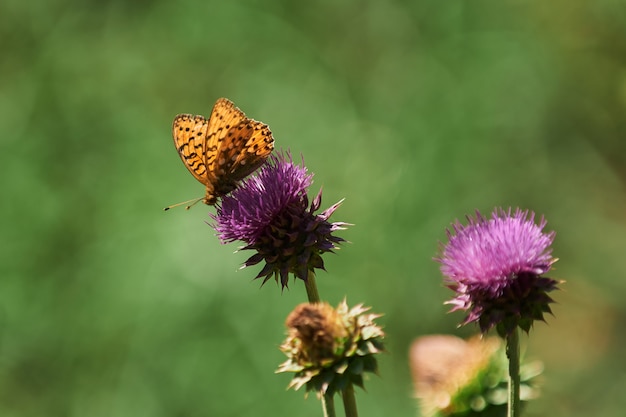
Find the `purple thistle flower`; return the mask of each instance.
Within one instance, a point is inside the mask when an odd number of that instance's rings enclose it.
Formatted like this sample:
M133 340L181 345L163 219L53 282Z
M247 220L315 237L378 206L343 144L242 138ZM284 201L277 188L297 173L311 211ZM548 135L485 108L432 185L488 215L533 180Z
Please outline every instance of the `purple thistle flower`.
M542 217L537 225L534 221L534 213L517 209L512 215L510 210L495 209L490 219L486 219L477 210L475 218L468 216L468 225L464 226L457 220L452 226L453 231L447 230L449 242L442 246L441 255L434 259L440 263L446 286L456 292L456 296L446 303L453 306L451 311L466 310L468 314L462 325L477 321L483 334L495 326L499 334L504 337L518 326L528 333L534 320L543 320L543 313L552 313L549 304L554 301L546 294L556 288L560 281L541 276L549 271L556 259L551 256L551 246L556 232L545 233L541 231L547 223Z
M264 277L263 284L272 276L279 280L283 288L288 286L288 277L289 273L305 281L315 268L325 269L321 254L334 251L344 239L333 235L335 231L344 229L349 224L340 222L329 223L328 219L339 206L342 200L330 207L320 214L313 214L320 207L322 194L321 190L310 205L306 191L312 182L313 175L308 173L306 168L293 163L291 156L287 153L271 156L256 176L249 177L235 190L229 195L223 197L217 208L217 214L211 216L215 222L213 226L223 244L239 240L247 244L241 249L257 251L245 262L243 268L265 261L264 267L255 278Z

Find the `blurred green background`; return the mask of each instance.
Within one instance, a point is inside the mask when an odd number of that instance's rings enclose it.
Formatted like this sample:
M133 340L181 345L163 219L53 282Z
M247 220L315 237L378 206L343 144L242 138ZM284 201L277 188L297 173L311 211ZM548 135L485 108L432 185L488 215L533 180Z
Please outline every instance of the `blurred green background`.
M626 405L626 190L626 2L617 0L495 1L204 1L71 1L30 2L5 0L0 5L0 161L2 169L0 312L0 416L320 416L322 410L314 397L303 400L303 392L284 391L291 376L272 373L285 356L277 349L284 336L284 317L306 297L301 281L282 293L273 281L259 289L255 268L238 271L247 253L233 254L238 245L220 245L206 221L214 209L203 206L162 212L164 206L204 195L204 188L185 169L172 145L171 122L176 113L209 114L217 97L229 97L251 117L271 125L278 147L303 155L316 180L311 192L324 188L323 208L344 197L346 201L332 219L356 224L340 235L352 242L326 258L328 272L317 276L321 295L335 305L347 294L349 304L364 303L383 315L389 352L380 357L380 377L372 376L357 397L361 416L415 416L417 411L406 357L412 338L429 333L473 334L475 327L455 329L463 314L447 314L443 301L451 297L432 258L451 221L477 209L488 212L495 206L519 206L547 216L549 229L558 231L553 253L560 258L551 276L568 281L555 296L554 314L524 339L526 356L545 362L543 396L528 405L526 416L621 416Z

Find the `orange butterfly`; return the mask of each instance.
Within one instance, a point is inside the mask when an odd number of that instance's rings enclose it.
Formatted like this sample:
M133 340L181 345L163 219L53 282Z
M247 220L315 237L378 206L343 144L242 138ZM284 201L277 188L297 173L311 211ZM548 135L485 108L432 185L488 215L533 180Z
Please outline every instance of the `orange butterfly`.
M262 123L249 118L227 98L219 98L215 104L208 120L199 115L180 114L174 119L172 132L175 146L183 162L192 175L206 187L206 197L195 200L192 205L201 200L208 205L214 205L218 198L235 189L239 181L249 175L262 165L274 149L274 139L268 126ZM166 207L165 210L178 205Z

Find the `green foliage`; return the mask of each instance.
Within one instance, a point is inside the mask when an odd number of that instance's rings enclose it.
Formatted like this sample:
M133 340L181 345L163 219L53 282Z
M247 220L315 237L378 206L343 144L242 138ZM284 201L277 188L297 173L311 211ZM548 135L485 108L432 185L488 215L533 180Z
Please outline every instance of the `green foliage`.
M289 377L272 373L283 358L279 349L285 315L307 297L300 282L284 293L270 284L260 289L250 270L236 271L246 254L232 254L236 246L221 246L208 226L207 206L164 213L161 207L205 194L177 157L170 135L171 122L177 113L208 114L216 98L227 96L251 117L271 125L278 147L303 155L327 203L347 199L332 219L356 224L341 235L352 242L324 260L328 271L317 276L321 297L334 305L345 295L382 313L389 353L379 363L381 377L371 378L357 400L362 416L416 415L406 356L410 340L419 334L452 332L461 315L446 315L442 302L450 296L432 259L450 221L477 208L487 212L496 206L520 206L547 215L549 229L557 230L554 255L561 259L552 277L567 280L547 325L539 324L531 331L529 355L544 360L546 381L543 397L528 404L526 416L622 416L626 398L621 393L626 365L623 352L626 282L626 191L626 124L626 7L623 0L528 2L495 1L319 2L257 1L109 2L58 0L36 3L8 0L0 3L0 164L2 249L0 257L0 415L9 417L126 416L320 415L318 400L285 390Z

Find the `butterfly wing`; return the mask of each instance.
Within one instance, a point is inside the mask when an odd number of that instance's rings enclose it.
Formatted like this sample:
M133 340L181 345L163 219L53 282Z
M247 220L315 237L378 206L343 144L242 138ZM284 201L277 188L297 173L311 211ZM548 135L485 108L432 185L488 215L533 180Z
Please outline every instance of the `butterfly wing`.
M274 140L271 132L268 126L260 122L248 118L246 123L238 127L236 134L243 138L248 138L244 148L246 151L230 156L234 161L231 170L231 176L237 180L243 179L262 165L269 156L274 148Z
M228 99L222 98L216 102L209 120L205 162L208 169L208 180L214 184L216 194L223 195L231 191L236 187L236 183L250 174L264 163L273 150L274 142L271 131L268 126L260 122L250 119Z
M197 180L206 185L208 184L207 171L207 166L205 162L205 151L206 137L208 126L208 122L203 116L195 116L187 114L182 114L175 117L172 128L174 143L181 159L187 168Z

